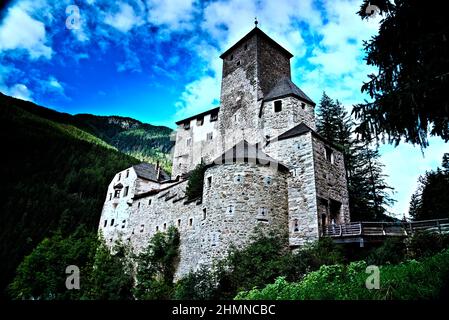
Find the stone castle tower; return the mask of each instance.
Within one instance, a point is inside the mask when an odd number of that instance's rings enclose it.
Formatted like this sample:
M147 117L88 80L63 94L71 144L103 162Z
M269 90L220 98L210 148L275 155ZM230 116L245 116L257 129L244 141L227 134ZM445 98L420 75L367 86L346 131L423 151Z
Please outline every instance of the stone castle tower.
M135 251L142 250L156 232L165 230L171 225L177 226L181 237L179 265L177 271L178 278L203 265L211 265L213 261L225 257L230 246L242 247L248 244L253 233L272 231L289 234L290 247L294 248L320 237L322 228L329 223L349 223L348 195L343 156L338 149L315 132L314 102L291 81L290 53L256 27L220 56L223 60L223 69L220 106L177 122L176 141L173 157L173 170L171 178L159 168L145 163L127 169L117 174L109 186L99 227L109 244L118 239L129 242ZM202 197L187 200L185 196L188 173L202 161L207 164Z

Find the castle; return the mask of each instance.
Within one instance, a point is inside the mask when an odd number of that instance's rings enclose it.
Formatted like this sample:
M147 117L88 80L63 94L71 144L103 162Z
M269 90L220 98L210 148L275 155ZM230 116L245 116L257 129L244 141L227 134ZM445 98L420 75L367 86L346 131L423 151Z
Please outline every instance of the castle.
M215 261L225 257L231 245L241 248L249 243L255 232L274 232L289 234L289 244L292 249L319 238L323 227L330 224L349 223L349 213L347 183L342 152L315 132L314 102L292 82L290 64L291 54L262 31L257 26L221 55L223 66L220 106L177 122L176 139L173 156L173 166L171 178L158 166L143 163L118 172L109 185L98 229L111 246L118 238L130 244L135 252L143 250L156 232L166 230L171 224L178 228L180 235L180 258L176 274L177 279L203 265L209 266ZM206 164L202 197L188 200L185 195L189 172L202 161Z

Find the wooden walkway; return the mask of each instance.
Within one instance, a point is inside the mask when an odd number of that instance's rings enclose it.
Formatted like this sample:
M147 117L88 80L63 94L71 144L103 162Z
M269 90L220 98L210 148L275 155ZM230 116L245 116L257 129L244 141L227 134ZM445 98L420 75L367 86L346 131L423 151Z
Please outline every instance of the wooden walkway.
M345 224L338 224L325 226L323 230L323 236L330 237L337 243L360 243L360 247L366 242L377 242L385 240L388 237L407 237L419 232L449 233L449 218L444 219L428 220L408 222L356 222Z

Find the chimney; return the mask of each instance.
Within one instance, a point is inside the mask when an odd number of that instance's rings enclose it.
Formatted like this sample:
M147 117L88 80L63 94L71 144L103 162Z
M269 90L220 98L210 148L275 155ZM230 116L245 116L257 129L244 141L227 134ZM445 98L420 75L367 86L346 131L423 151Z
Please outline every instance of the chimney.
M159 161L157 161L156 168L156 180L159 181L160 181L161 175L161 169Z

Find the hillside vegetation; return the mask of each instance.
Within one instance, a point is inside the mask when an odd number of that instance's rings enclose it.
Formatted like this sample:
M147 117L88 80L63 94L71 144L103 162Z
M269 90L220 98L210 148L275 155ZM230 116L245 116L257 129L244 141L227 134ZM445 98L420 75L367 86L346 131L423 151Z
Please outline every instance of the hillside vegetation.
M78 226L83 225L89 230L96 230L107 186L115 173L141 161L117 151L117 149L85 129L71 116L40 107L34 104L2 95L0 95L0 138L3 143L0 170L2 181L0 187L2 198L0 205L0 215L2 223L0 230L0 287L2 291L11 280L17 266L28 253L45 237L58 230L63 235L71 234Z

